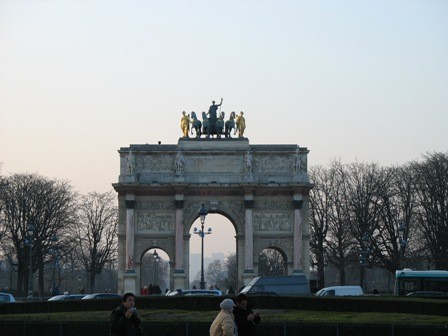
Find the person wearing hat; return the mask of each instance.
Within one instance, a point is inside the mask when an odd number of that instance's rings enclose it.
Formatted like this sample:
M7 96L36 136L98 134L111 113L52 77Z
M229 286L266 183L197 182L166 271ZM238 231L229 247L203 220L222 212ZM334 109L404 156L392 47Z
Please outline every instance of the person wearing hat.
M224 299L220 305L221 310L216 317L211 326L209 331L211 336L236 336L238 335L236 326L234 321L233 310L235 306L233 300L229 299Z

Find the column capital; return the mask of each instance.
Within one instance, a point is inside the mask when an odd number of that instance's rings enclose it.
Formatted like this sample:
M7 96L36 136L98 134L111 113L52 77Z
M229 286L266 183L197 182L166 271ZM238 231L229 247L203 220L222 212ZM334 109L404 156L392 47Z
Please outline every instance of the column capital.
M174 203L175 208L178 209L183 209L184 207L184 200L175 200Z
M135 205L135 200L125 200L126 205L126 209L134 209Z
M301 209L303 205L303 200L293 200L293 205L294 209Z
M252 200L245 200L244 203L245 209L253 209L254 207L254 201Z

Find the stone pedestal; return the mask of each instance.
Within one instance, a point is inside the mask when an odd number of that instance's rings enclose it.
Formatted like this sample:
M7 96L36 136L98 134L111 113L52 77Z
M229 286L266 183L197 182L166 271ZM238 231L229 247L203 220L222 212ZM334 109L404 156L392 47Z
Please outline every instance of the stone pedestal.
M182 289L189 288L189 285L187 280L186 275L183 271L175 271L173 275L174 284L174 288L171 290L176 290L176 289L180 288Z
M136 282L137 276L136 272L133 270L130 270L126 271L123 278L124 278L124 293L128 293L129 292L137 295L141 294L137 290Z
M252 281L256 276L254 272L252 271L246 271L242 274L243 286L244 286L248 285L250 281Z

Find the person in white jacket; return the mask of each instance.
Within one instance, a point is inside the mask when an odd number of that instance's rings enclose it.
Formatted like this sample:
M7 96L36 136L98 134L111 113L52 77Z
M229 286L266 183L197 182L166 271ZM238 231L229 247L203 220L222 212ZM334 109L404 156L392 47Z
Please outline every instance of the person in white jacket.
M236 325L234 319L233 310L235 306L233 300L229 299L224 299L220 305L221 310L216 317L211 326L209 331L211 336L238 336Z

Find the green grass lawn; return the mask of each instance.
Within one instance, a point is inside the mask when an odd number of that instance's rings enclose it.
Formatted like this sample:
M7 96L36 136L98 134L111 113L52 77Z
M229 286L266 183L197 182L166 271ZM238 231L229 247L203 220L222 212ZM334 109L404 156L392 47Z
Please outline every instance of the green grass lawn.
M298 322L311 324L320 323L363 324L373 324L380 320L382 324L431 325L444 325L448 326L448 317L442 316L419 315L394 313L372 313L338 312L306 311L291 310L274 310L258 309L264 323L294 323ZM92 311L90 312L76 312L56 313L0 315L0 321L6 321L61 322L108 322L110 311ZM171 323L176 322L198 322L211 323L219 311L200 312L196 311L168 310L140 310L139 314L143 322Z

